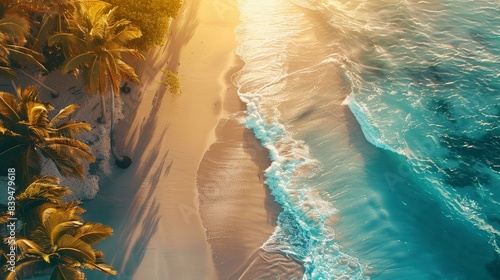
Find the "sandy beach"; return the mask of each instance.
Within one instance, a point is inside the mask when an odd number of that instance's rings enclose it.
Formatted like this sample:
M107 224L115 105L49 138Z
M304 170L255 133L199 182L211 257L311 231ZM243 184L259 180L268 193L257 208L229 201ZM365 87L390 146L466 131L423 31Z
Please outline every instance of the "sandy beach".
M498 4L493 0L432 3L422 1L228 0L86 0L78 1L6 1L0 2L0 185L0 222L4 246L0 246L0 279L187 280L410 279L500 279L500 170L500 86L498 75L500 53Z
M267 155L248 131L234 120L223 126L230 114L244 109L229 78L241 65L235 54L237 43L234 38L234 29L238 23L238 12L235 1L223 1L216 3L207 0L186 2L174 22L166 46L149 53L145 61L136 65L142 84L133 87L131 94L123 96L125 118L117 127L119 153L131 155L134 164L126 170L114 169L111 177L102 186L95 200L85 202L87 219L107 224L114 228L115 236L97 246L106 253L107 261L119 271L119 276L106 278L100 273L89 273L90 279L226 279L234 274L242 274L262 244L272 234L279 208L270 196L263 182L263 171L267 164ZM226 136L244 151L240 164L246 174L237 174L241 181L230 181L223 177L214 177L218 172L226 175L228 166L212 165L211 160L224 158L229 151L216 142ZM163 68L179 73L182 93L179 97L170 94L160 83ZM233 215L229 221L224 213L242 214L239 224ZM231 193L232 200L213 201L226 197L225 192ZM219 185L222 189L214 190Z

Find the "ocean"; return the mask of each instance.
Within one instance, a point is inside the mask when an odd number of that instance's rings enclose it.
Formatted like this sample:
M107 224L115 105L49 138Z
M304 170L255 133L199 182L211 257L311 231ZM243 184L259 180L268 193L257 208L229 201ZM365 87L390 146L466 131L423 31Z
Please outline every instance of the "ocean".
M339 1L325 0L238 0L241 22L236 31L236 38L239 43L237 53L246 65L233 77L240 98L247 106L247 116L244 123L269 151L272 164L266 171L266 181L275 199L283 208L275 232L261 248L266 251L283 253L304 262L305 279L500 279L500 17L500 2L491 0L420 1L410 0Z

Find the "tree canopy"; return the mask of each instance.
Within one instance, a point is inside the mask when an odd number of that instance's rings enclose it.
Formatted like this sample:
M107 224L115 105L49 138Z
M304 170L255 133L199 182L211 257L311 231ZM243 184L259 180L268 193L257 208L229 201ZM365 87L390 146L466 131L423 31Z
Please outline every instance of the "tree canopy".
M22 226L15 239L15 243L10 244L11 236L3 238L0 243L0 265L3 269L0 273L0 277L7 280L28 279L35 277L50 275L50 279L62 279L85 280L84 269L91 269L98 270L115 276L118 272L104 262L104 252L92 248L96 244L110 236L114 233L110 227L99 223L85 222L80 215L86 211L78 206L78 202L63 203L63 196L71 193L70 189L59 185L59 179L52 177L44 177L34 181L21 194L17 195L15 201L17 218L22 222ZM0 225L4 226L11 221L9 211L5 211L0 214ZM14 249L16 253L16 267L7 266L10 254ZM5 210L7 205L1 205Z
M68 119L78 106L74 104L67 106L51 119L48 113L54 109L49 103L41 101L38 93L34 87L28 87L22 90L18 89L17 98L12 94L5 92L0 92L0 170L4 171L13 165L20 171L21 176L16 177L21 188L24 189L33 177L40 175L41 165L41 155L51 159L61 174L66 176L83 178L84 174L83 160L94 162L95 158L86 144L74 138L79 133L92 130L89 124L81 122L75 122Z
M134 40L133 46L141 50L147 50L157 45L162 45L168 32L169 28L170 18L176 17L182 1L180 0L104 0L114 6L118 6L116 17L128 19L142 31L143 35L141 38Z

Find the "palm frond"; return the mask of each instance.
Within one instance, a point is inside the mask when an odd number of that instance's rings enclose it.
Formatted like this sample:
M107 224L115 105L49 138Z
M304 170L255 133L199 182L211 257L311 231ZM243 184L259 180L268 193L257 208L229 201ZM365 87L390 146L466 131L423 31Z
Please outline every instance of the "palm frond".
M9 218L11 218L11 215L6 213L7 212L4 212L0 213L0 225L2 225L10 221ZM0 242L0 243L4 243L2 242Z
M79 239L68 234L64 234L66 235L61 236L58 241L56 245L58 246L57 252L61 257L63 259L69 260L73 262L84 263L95 263L96 259L94 252L90 245L80 240Z
M35 242L26 238L17 238L16 241L16 245L20 250L23 255L29 254L29 255L42 257L42 258L46 255L47 255L39 245Z
M65 33L61 32L53 35L49 38L47 42L48 46L53 46L58 44L62 47L64 52L67 57L84 52L85 41L71 33Z
M40 54L23 47L17 46L10 46L9 50L10 58L11 60L16 62L21 65L27 65L32 64L46 72L47 72L47 69L39 62L42 61L42 62L46 59Z
M49 124L49 120L47 108L42 104L38 103L29 102L27 105L28 121L30 124L34 125L47 127ZM47 137L49 133L44 133L46 136L43 137Z
M78 228L74 235L76 237L88 244L93 245L98 243L108 237L113 236L113 231L111 227L98 223L92 223L88 222Z
M117 60L116 63L120 72L121 72L122 76L126 77L127 79L136 83L140 83L140 82L139 78L135 72L134 68L127 64L121 60Z
M126 45L131 41L138 38L142 37L142 33L140 29L138 27L131 25L127 25L115 35L111 37L109 44L113 46L115 46L119 48Z
M0 169L4 172L9 168L14 167L18 167L16 163L19 159L19 155L26 149L26 145L21 143L20 145L17 140L14 139L18 137L0 137Z
M42 259L36 258L24 258L24 259L17 261L16 265L13 272L8 273L5 279L8 280L18 280L27 279L39 276L47 275L52 270L53 266Z
M63 264L56 266L51 276L50 280L86 280L84 273L72 266L68 265L61 265Z
M20 150L26 145L24 144L16 144L18 145L13 145L10 147L6 149L2 149L0 153L0 161L6 162L8 160L5 158L10 158L10 156L8 156L13 154L11 153L17 153L19 152L15 150Z
M37 61L41 62L45 61L45 58L43 54L28 47L21 46L19 45L6 45L5 47L11 52L14 50L23 54L25 54L29 55ZM12 59L15 60L16 62L23 63L22 59ZM27 61L28 64L31 61Z
M17 77L17 73L9 66L1 66L0 64L0 76L6 78L10 80L16 79ZM7 64L5 65L10 65L10 62Z
M53 161L61 175L70 177L83 178L84 174L84 167L79 163L78 163L74 157L68 158L64 156L60 155L59 149L51 149L47 147L42 147L44 148L40 148L43 155L49 158Z
M45 105L47 104L40 101L39 94L35 86L28 86L23 89L19 88L17 90L18 97L20 101L19 102L20 106L22 104L27 104L28 102L41 103ZM47 110L52 110L52 107L48 107Z
M63 222L58 224L54 227L51 229L50 236L51 240L51 244L57 244L59 243L59 239L69 231L74 230L83 225L82 222L78 221L66 221L68 222Z
M60 126L56 127L56 132L60 135L64 137L72 138L84 131L91 131L92 127L89 124L81 122L75 122L71 121L66 123L60 125Z
M24 18L14 14L0 19L0 32L6 34L12 42L21 42L25 40L25 36L29 31L29 22Z
M62 198L64 195L68 195L72 192L67 188L59 185L59 179L52 177L44 177L36 180L32 183L16 198L18 212L21 216L25 211L30 211L41 205L41 204L50 202L51 203L58 204L62 203Z
M100 57L96 54L92 61L90 63L88 68L86 72L86 85L87 89L90 93L94 93L98 90L99 94L104 95L106 90L101 87L102 82L102 78L103 79L101 71L102 66Z
M63 64L62 69L63 72L66 73L70 71L86 65L86 64L90 64L95 58L96 54L91 52L88 52L81 54L69 59Z
M84 143L78 140L64 137L51 137L53 138L46 139L45 143L51 148L60 149L62 153L66 156L71 156L70 152L75 156L76 154L79 158L83 158L89 161L94 162L95 158L92 154L90 148Z
M61 207L47 207L41 211L37 209L39 215L41 213L40 219L43 223L43 227L46 229L50 236L53 229L59 224L71 221L71 222L75 221L81 223L83 221L79 215L82 208L75 206L69 205L65 207L62 204ZM49 240L53 240L50 237Z
M46 144L38 146L43 155L51 159L54 163L61 174L65 176L76 177L82 178L84 173L84 167L79 161L79 159L84 159L94 163L95 158L92 154L89 147L81 141L67 138L59 137L57 138L52 138L46 139Z
M74 113L77 108L79 108L79 105L75 104L71 104L67 106L59 111L59 113L55 116L54 116L50 122L50 126L54 127L60 123L58 122L60 122L70 117L71 114Z
M56 23L56 19L54 14L50 12L46 12L43 17L42 19L42 23L35 38L34 50L41 51L50 38L50 33L53 32L53 27Z
M0 115L6 118L10 121L16 121L20 120L20 118L17 112L18 103L14 95L4 92L0 92Z
M112 266L105 264L93 263L89 263L91 264L84 264L84 267L90 269L99 270L108 274L113 275L117 275L118 271L114 270Z
M113 52L104 51L102 55L107 67L107 72L114 95L115 94L119 94L119 89L121 78L121 73L122 72L118 71L118 68L116 64L116 60L112 53Z
M1 136L14 137L19 137L20 135L12 131L7 128L3 127L1 123L0 124L0 138Z
M39 207L35 208L27 218L31 218L29 223L26 222L25 229L28 233L28 237L45 250L49 250L55 245L54 240L55 237L59 238L58 232L62 232L65 227L59 228L54 235L53 231L60 225L68 222L72 225L77 225L83 222L80 216L81 208L73 205L56 205L52 206L49 204L43 204Z
M26 188L33 179L35 177L40 175L41 167L41 159L39 153L35 150L33 146L27 148L22 155L22 160L18 164L18 168L22 167L18 170L22 170L21 177L18 183L19 187L17 191L18 193Z
M37 141L44 141L44 139L50 136L54 131L55 130L51 128L43 125L31 124L28 123L27 125L29 130L29 135L38 139Z
M66 43L71 42L75 35L71 33L60 32L51 36L48 40L48 44L49 46L53 46L58 43L62 43L62 44Z

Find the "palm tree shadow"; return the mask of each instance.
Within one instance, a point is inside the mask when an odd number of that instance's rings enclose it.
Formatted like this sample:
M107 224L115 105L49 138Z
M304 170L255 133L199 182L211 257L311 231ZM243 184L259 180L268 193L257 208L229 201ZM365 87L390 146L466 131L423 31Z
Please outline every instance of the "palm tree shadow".
M125 263L125 264L120 267L124 268L122 275L133 275L144 258L149 241L157 231L160 218L159 214L160 204L153 198L152 204L149 208L148 212L144 217L141 224L141 230L138 238L131 247L130 257Z
M179 16L171 21L170 32L167 36L163 47L159 47L147 53L145 61L137 62L135 66L137 72L141 78L141 84L148 84L152 82L157 73L155 73L156 69L167 69L173 72L177 72L180 61L180 55L181 51L189 42L193 36L199 23L197 16L201 0L196 0L183 3L183 4L179 12Z
M143 169L155 170L150 176L149 188L145 194L139 192L144 186L148 172L130 175L126 173L110 186L102 188L97 198L92 201L85 202L85 207L89 210L87 214L89 220L95 220L110 225L119 235L102 242L96 247L103 250L113 267L118 270L121 276L133 276L145 255L149 242L157 231L160 218L159 210L160 204L155 197L155 191L162 180L169 175L173 161L167 164L168 150L165 154L159 165L155 167L153 163L157 157L159 150L154 150L145 158L145 164L137 169ZM117 279L113 277L109 278L98 272L88 272L89 279Z
M171 32L167 40L167 42L161 53L157 53L158 56L162 56L166 59L168 66L168 70L176 73L180 64L180 51L186 46L193 36L199 23L197 16L201 0L194 0L186 3L186 6L182 9L181 13L185 13L185 15L172 21L171 28Z
M147 117L144 117L138 129L136 128L131 134L130 139L137 139L137 144L131 141L127 141L127 143L123 143L124 149L128 151L132 151L133 159L141 157L145 150L151 143L141 139L153 139L154 133L158 130L157 125L158 113L164 97L163 91L164 87L160 87L156 92L152 102L152 106ZM155 139L163 140L170 125L171 124L166 124L162 129L160 137ZM130 127L132 123L128 122L127 123L123 123L123 127Z
M165 46L149 52L145 61L136 61L136 71L140 77L142 85L147 85L147 87L142 87L138 85L131 85L133 94L123 98L124 106L131 111L126 112L128 121L123 121L118 125L117 130L122 131L130 128L133 121L140 116L139 105L145 95L152 85L158 84L158 88L153 99L153 106L147 119L143 119L140 129L134 131L129 139L145 138L150 140L156 126L156 119L158 110L168 89L158 81L154 81L158 73L156 72L167 67L171 72L177 72L179 64L181 50L186 46L193 36L199 23L197 16L201 0L193 0L195 1L185 3L179 12L180 16L172 21L170 28L172 30L166 40ZM117 143L120 150L125 151L133 150L141 154L143 150L139 147L131 147L135 144L129 142L124 144ZM132 160L136 159L137 153L132 154ZM142 141L144 145L148 145L146 141ZM132 58L126 58L127 61Z
M168 163L169 150L162 153L160 149L162 142L169 128L168 124L163 127L158 137L153 136L158 129L157 118L154 112L157 112L162 100L163 95L157 92L158 98L155 98L152 110L133 134L137 134L142 138L135 143L130 142L126 144L127 150L133 150L132 155L135 160L132 166L127 170L114 169L116 176L114 181L101 184L101 190L95 200L86 202L85 208L89 209L87 216L89 220L96 220L109 225L120 235L102 242L98 248L102 249L113 266L124 276L134 274L145 254L148 243L157 230L160 219L159 212L160 205L155 199L155 191L160 182L168 176L173 164L172 160ZM90 279L107 279L100 273L88 272ZM149 186L147 193L140 193L145 186ZM146 155L144 154L148 147L154 147ZM149 184L146 183L148 176L150 180ZM151 138L157 141L150 142Z
M155 80L160 70L167 68L171 71L176 73L178 70L181 50L186 46L193 36L199 23L197 15L201 0L196 0L184 3L179 13L181 16L173 20L170 27L171 31L166 39L165 47L159 47L149 52L146 56L146 61L135 61L136 72L139 76L141 81L141 85L146 85L146 87L131 84L131 95L123 97L124 105L130 110L127 115L128 122L124 121L118 125L118 129L125 129L130 128L130 122L136 119L139 115L138 105L142 100L144 96L152 85L158 84L158 88L153 99L153 108L151 108L150 115L146 123L143 122L146 127L154 127L153 124L152 116L156 116L158 109L167 90L165 86L161 85L159 80ZM136 59L131 57L125 57L126 61L131 61ZM138 136L138 131L135 131L131 138ZM126 151L130 150L130 147L120 147ZM140 134L142 138L149 135ZM139 132L143 133L143 128Z
M179 63L181 50L193 36L198 25L197 13L201 0L195 0L184 4L179 17L173 21L171 27L173 31L169 36L165 48L158 48L148 54L146 61L137 63L137 72L141 78L141 83L147 87L132 86L132 91L140 90L144 94L153 91L156 84L158 84L151 105L147 112L138 109L140 103L148 99L131 94L124 98L125 106L129 106L130 110L127 114L127 119L120 123L119 128L129 136L118 145L121 150L130 152L133 162L127 170L114 169L114 178L101 183L101 189L98 195L94 200L85 202L85 207L90 210L86 213L86 219L98 221L110 225L116 232L115 236L105 240L95 247L104 252L110 264L119 272L119 276L106 276L99 272L88 271L87 275L89 279L131 279L145 257L152 238L158 231L161 216L159 212L161 205L156 198L156 190L158 186L169 174L173 165L173 160L169 159L169 151L162 151L161 147L170 126L170 122L159 121L159 117L164 118L161 112L161 107L165 97L166 88L155 81L158 73L153 73L158 69L163 69L168 64L170 70L175 72ZM139 125L132 127L135 120L139 120ZM136 100L126 100L135 97ZM133 131L127 132L131 127Z

